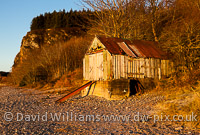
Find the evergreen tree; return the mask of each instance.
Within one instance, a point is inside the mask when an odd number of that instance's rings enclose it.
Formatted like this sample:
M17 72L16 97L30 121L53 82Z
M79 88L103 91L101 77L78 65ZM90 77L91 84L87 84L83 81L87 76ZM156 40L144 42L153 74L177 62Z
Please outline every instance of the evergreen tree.
M58 12L54 10L52 13L44 13L44 15L41 14L41 15L34 18L33 19L31 23L31 30L43 29L58 28L63 28L76 27L80 28L84 30L86 30L90 24L88 18L95 19L91 15L92 12L88 10L76 11L77 10L73 11L72 9L68 12L66 12L63 8L62 12L61 10Z

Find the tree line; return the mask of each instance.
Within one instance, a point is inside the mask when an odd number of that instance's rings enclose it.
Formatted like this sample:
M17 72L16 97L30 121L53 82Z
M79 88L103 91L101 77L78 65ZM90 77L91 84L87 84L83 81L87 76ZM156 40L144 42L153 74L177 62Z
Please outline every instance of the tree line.
M92 11L88 10L76 11L77 10L73 11L72 9L68 12L66 12L63 8L62 12L61 10L58 12L54 10L52 13L48 12L48 13L41 14L41 15L34 18L33 19L31 23L30 29L33 30L43 29L58 28L65 28L74 27L78 27L84 30L87 30L88 26L90 26L90 21L89 23L88 19L92 19L95 17L92 15Z

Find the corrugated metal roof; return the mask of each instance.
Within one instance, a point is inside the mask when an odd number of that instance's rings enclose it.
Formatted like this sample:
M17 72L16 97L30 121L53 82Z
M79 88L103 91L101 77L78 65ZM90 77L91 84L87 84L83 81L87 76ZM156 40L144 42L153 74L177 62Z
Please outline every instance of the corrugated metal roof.
M131 51L128 45L127 46L125 42L119 42L117 43L124 52L128 55L134 57L138 57L133 53L132 49Z
M158 44L157 42L147 41L143 41L135 40L128 46L133 46L138 49L136 50L139 51L138 56L142 57L155 58L159 58L166 59L167 54L164 52L159 48L158 49ZM134 51L137 49L133 50Z
M133 45L129 45L132 50L134 50L134 51L138 56L139 57L143 57L145 55L143 53L139 51L137 47Z
M116 40L120 40L121 39L113 38L99 37L98 38L101 42L107 49L111 54L119 54L123 55L126 54L118 45L116 41Z
M125 55L125 54L131 57L135 57L135 56L139 57L150 58L157 58L166 59L167 57L166 53L162 51L162 50L158 48L158 43L156 42L151 41L135 40L129 40L117 38L98 37L97 37L100 41L106 48L111 54L116 54ZM125 46L126 45L128 46Z

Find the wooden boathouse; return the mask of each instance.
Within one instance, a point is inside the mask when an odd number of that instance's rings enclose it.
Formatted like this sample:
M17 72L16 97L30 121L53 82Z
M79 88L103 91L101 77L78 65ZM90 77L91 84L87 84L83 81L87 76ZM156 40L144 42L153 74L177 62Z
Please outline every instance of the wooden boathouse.
M85 81L98 81L90 87L83 90L81 95L94 95L104 97L108 99L121 99L125 97L128 97L131 93L135 93L136 83L139 80L149 78L156 79L160 79L169 76L172 71L172 62L169 61L165 52L158 48L158 42L135 40L131 41L129 40L117 38L112 38L96 36L93 40L91 45L87 51L83 60L83 77Z

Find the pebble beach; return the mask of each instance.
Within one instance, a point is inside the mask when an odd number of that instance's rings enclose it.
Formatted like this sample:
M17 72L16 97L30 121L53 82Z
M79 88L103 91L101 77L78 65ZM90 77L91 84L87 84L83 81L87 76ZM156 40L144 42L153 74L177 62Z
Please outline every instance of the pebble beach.
M9 134L67 134L71 135L74 134L78 135L95 134L117 135L138 134L146 135L151 134L199 134L199 132L191 129L188 129L173 122L169 121L162 121L154 118L152 114L155 114L155 105L164 100L164 97L158 94L145 94L138 96L132 96L126 99L113 101L107 100L101 97L91 96L82 97L79 95L74 96L63 103L55 103L56 100L63 96L63 95L43 93L38 90L17 88L5 86L0 86L0 115L1 113L0 122L0 134L4 135Z

